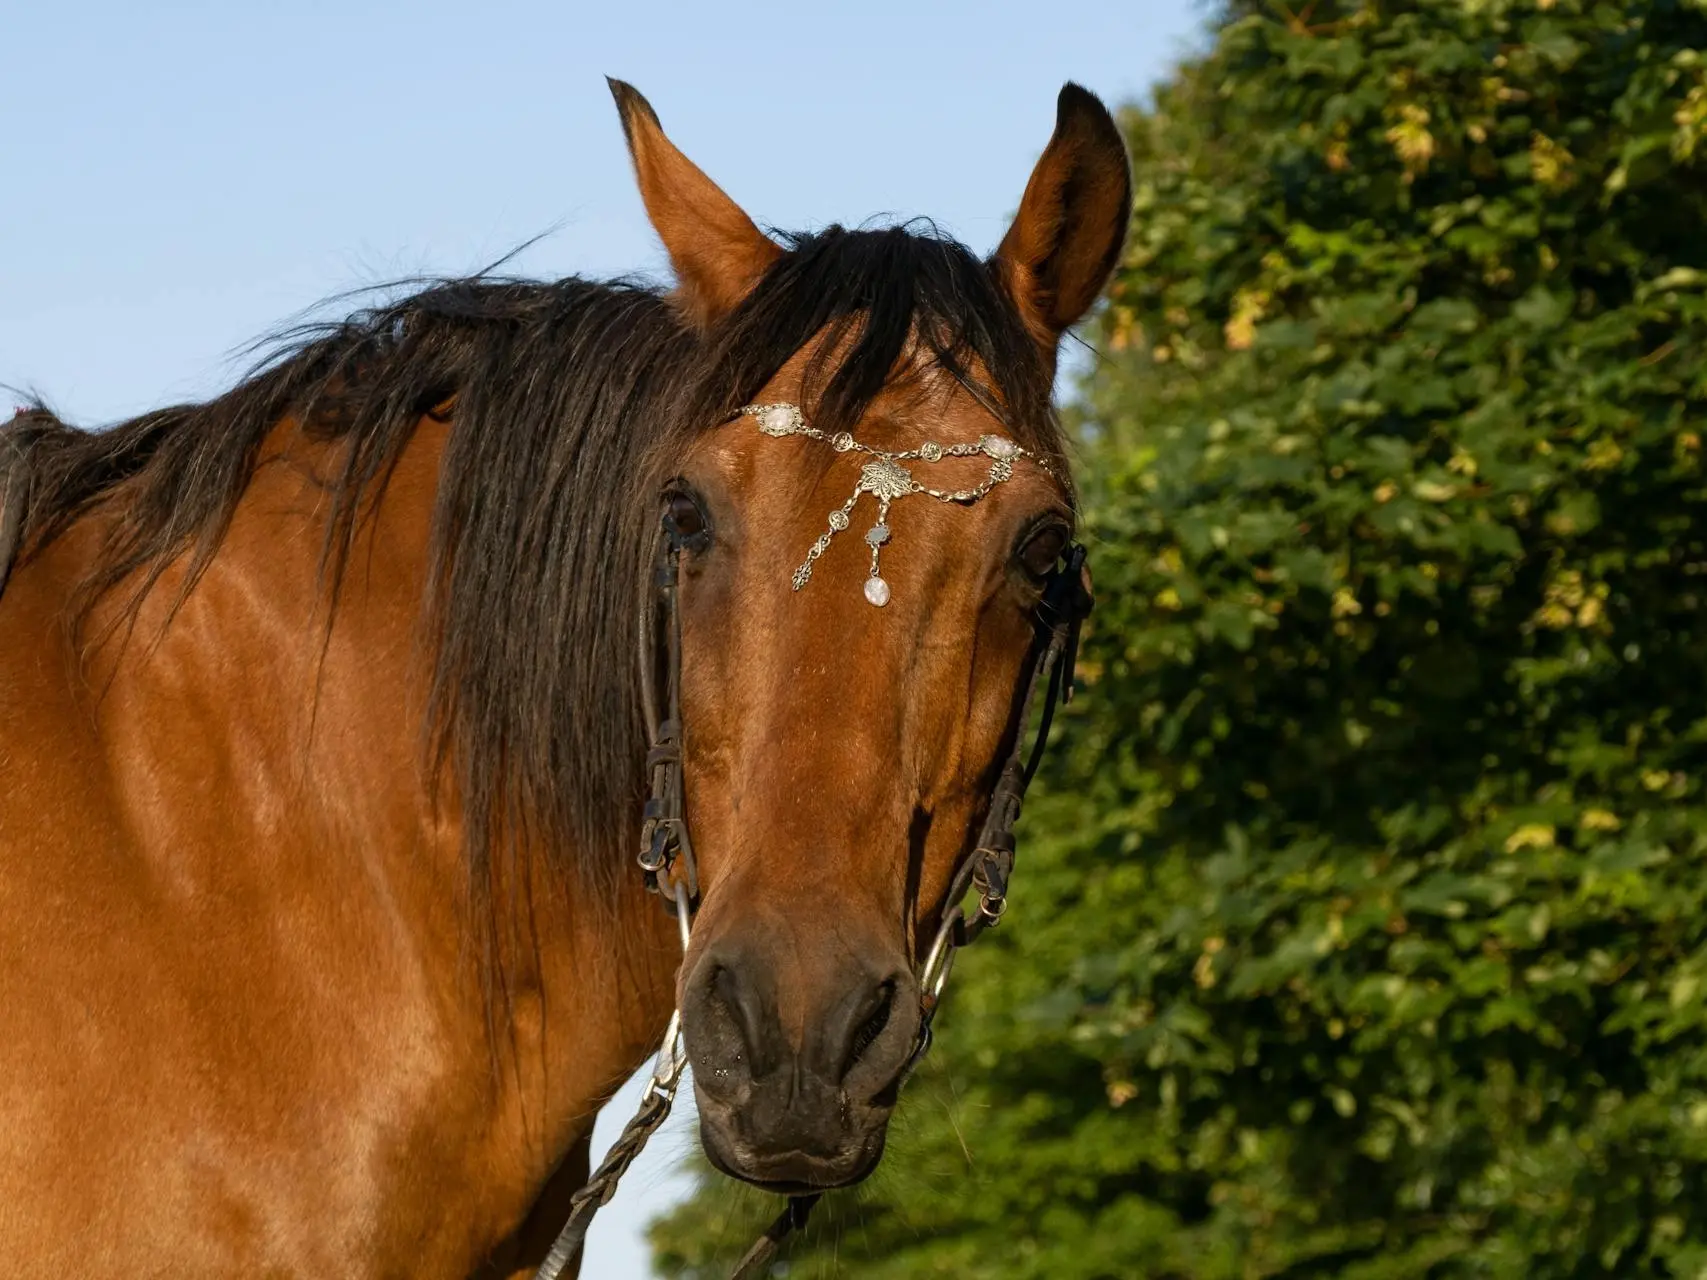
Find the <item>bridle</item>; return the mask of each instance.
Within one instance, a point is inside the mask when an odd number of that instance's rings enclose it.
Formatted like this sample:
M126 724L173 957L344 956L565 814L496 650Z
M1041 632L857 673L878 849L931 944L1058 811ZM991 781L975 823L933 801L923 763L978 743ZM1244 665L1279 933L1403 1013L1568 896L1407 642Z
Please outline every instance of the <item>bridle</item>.
M1002 919L1016 851L1015 828L1027 789L1042 758L1056 706L1071 700L1080 629L1092 606L1085 547L1074 541L1047 580L1033 617L1034 637L1012 728L1013 746L993 788L977 844L955 873L946 896L943 917L918 974L922 1013L918 1038L902 1075L908 1077L930 1049L933 1023L957 953ZM691 940L691 923L700 898L697 865L685 812L681 694L681 624L678 603L680 556L693 539L675 526L666 507L650 594L643 606L639 657L644 711L650 742L646 763L651 782L644 808L638 861L648 887L677 919L684 955ZM669 1114L687 1064L679 1008L671 1018L639 1108L588 1182L571 1198L569 1216L534 1280L556 1280L581 1247L595 1212L614 1196L619 1180ZM785 1237L803 1226L820 1195L795 1196L737 1265L729 1280L748 1280L773 1258ZM1042 691L1040 726L1028 752L1025 748L1025 728ZM962 904L973 888L979 897L971 915Z
M957 953L1002 919L1017 848L1014 831L1026 792L1045 751L1056 705L1070 701L1081 626L1092 606L1085 547L1073 541L1049 576L1033 616L1034 637L1011 728L1013 745L991 793L979 840L951 879L940 924L917 974L923 1011L917 1041L901 1076L909 1077L931 1047L933 1023ZM650 741L646 762L650 777L638 858L647 886L677 919L684 955L691 940L692 917L699 904L698 869L685 812L681 694L681 624L678 600L680 557L695 539L676 527L666 506L650 592L642 606L639 656L644 713ZM672 1015L639 1108L588 1182L571 1197L569 1216L534 1280L556 1280L581 1248L595 1212L612 1198L621 1177L671 1110L687 1061L679 1007ZM796 1195L737 1265L729 1280L746 1280L760 1274L787 1236L804 1225L820 1195ZM1041 691L1041 722L1028 752L1025 748L1025 730ZM963 904L973 889L978 897L970 915Z

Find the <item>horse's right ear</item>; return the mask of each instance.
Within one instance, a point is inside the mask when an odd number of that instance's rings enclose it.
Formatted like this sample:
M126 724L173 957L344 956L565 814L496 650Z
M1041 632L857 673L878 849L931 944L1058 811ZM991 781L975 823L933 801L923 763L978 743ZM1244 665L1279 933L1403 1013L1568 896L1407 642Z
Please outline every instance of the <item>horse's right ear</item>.
M704 328L715 322L741 301L784 250L759 230L745 212L667 139L651 106L639 92L623 81L606 78L618 107L645 209L668 254L679 283L679 300L689 319Z

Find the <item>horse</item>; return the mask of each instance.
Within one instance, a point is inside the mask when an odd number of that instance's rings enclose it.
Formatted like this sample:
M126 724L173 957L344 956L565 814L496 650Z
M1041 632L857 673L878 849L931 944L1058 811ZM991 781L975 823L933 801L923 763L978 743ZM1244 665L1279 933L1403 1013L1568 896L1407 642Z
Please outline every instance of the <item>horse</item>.
M506 1278L538 1266L588 1169L594 1115L680 1019L709 1159L733 1177L792 1195L848 1186L871 1172L929 1010L917 969L1013 746L1039 603L1073 534L1076 504L1052 393L1059 342L1094 304L1120 253L1130 214L1130 171L1118 128L1095 95L1069 83L1009 231L988 259L920 225L768 235L670 141L639 92L611 81L639 189L674 285L478 276L416 283L335 323L299 327L230 392L86 432L33 405L0 430L0 1262L8 1276ZM695 917L689 948L634 864L651 773L672 767L693 833L691 904L681 862L651 867L651 886ZM657 709L657 578L666 533L673 607L670 707ZM678 739L661 757L655 736L668 712Z

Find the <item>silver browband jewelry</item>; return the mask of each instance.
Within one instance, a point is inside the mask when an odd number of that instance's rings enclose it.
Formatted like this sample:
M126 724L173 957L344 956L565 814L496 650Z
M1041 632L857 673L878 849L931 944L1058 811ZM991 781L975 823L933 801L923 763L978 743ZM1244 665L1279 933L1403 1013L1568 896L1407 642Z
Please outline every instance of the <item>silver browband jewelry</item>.
M928 441L908 451L882 451L862 444L846 431L830 435L806 424L799 405L778 403L746 405L739 413L754 418L763 434L775 437L801 435L828 443L838 452L858 451L874 459L864 464L853 495L828 517L829 530L819 536L792 577L793 590L801 590L810 580L814 562L827 550L835 534L848 528L851 514L862 493L872 493L878 500L877 521L864 537L870 548L870 575L864 585L864 596L873 606L886 606L891 596L890 586L880 575L880 551L893 535L887 518L893 500L921 493L944 503L974 504L1012 476L1014 461L1026 457L1053 476L1051 464L1002 435L986 434L976 442L944 446ZM980 456L991 459L987 477L974 488L942 491L918 483L903 462L936 463L946 458Z

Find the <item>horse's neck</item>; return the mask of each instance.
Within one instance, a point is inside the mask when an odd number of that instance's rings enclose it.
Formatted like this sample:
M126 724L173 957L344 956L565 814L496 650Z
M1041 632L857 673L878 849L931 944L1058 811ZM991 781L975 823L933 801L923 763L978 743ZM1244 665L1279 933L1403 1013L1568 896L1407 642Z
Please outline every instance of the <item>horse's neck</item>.
M336 1073L353 1108L372 1107L374 1089L391 1090L378 1106L446 1161L442 1185L411 1169L410 1193L452 1210L478 1194L481 1214L504 1230L537 1194L552 1165L586 1136L599 1102L643 1057L668 1015L673 962L669 921L638 889L638 872L617 908L574 910L571 891L529 863L495 876L487 912L471 905L453 801L433 802L422 779L424 654L418 631L443 427L425 422L360 534L329 626L319 563L329 499L320 481L331 460L286 427L277 432L210 568L165 624L180 581L174 568L158 583L134 619L86 661L82 730L107 773L106 796L146 881L165 887L165 902L229 901L222 927L290 934L284 954L304 972L275 975L287 999L307 1004L289 1012L241 1001L209 1015L254 1018L270 1031L296 1016L304 1063L304 1081ZM99 517L14 577L0 631L41 622L39 604L76 575L98 541ZM95 637L121 615L122 587L88 622Z

